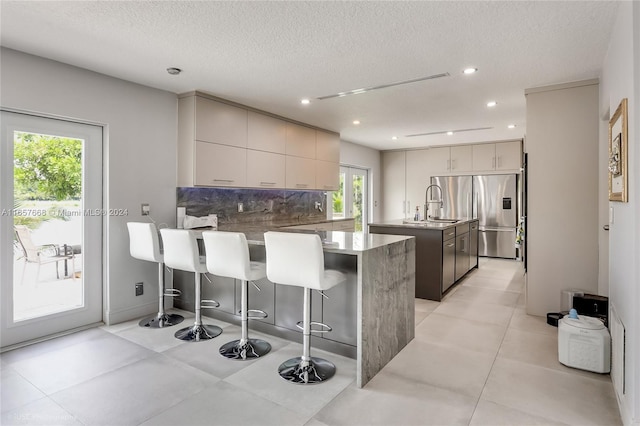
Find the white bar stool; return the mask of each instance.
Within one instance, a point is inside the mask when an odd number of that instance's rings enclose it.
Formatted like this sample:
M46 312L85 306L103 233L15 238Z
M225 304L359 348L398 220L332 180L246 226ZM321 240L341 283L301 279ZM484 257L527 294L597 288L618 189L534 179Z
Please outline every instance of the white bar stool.
M318 326L324 328L313 332L328 332L332 330L328 325L311 321L311 288L320 291L327 290L345 280L346 276L337 270L324 270L324 255L320 237L316 234L304 234L284 232L266 232L264 236L266 249L267 269L267 278L274 283L295 286L304 287L303 327L298 326L303 329L303 356L290 359L281 364L278 369L280 376L289 381L301 384L312 384L321 382L329 379L335 374L336 368L334 364L324 359L310 356L310 344L311 326Z
M267 354L271 349L271 345L264 340L248 338L248 319L257 317L266 318L267 314L261 310L248 310L248 283L266 277L266 264L258 262L251 262L246 237L243 233L215 231L206 231L202 233L206 254L206 262L208 271L212 274L220 276L233 278L242 281L241 294L241 338L224 344L219 350L221 355L227 358L237 360L245 360L258 358Z
M127 224L130 240L130 252L131 256L137 259L158 263L158 281L159 303L158 313L155 316L142 319L139 323L140 327L161 328L172 326L180 323L184 320L183 316L176 314L166 314L164 307L164 297L175 297L181 294L180 290L176 289L166 289L164 284L164 261L157 229L153 223L128 222Z
M195 341L208 340L216 337L222 333L222 329L218 326L202 324L201 315L201 308L211 308L219 306L218 302L211 300L201 300L201 274L207 272L204 256L200 257L196 237L194 232L189 230L165 229L160 230L162 236L164 247L164 257L166 265L172 268L195 273L195 320L193 326L184 328L179 330L175 333L175 337L181 340L188 341Z

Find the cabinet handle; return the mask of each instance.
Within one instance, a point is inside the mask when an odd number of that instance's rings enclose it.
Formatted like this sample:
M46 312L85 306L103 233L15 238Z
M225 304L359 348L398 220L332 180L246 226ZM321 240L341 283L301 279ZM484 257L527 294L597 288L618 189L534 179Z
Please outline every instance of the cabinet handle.
M447 244L446 247L454 247L455 244L453 243L449 244Z
M213 179L214 182L223 182L230 183L234 182L234 180L224 179Z
M455 170L456 168L456 160L454 159L449 161L451 162L451 170Z
M260 185L274 185L277 183L273 182L264 182L262 181L261 180Z
M501 166L501 156L498 156L498 168L502 167Z
M300 183L296 184L296 187L300 188L304 188L308 187L308 184L298 184Z

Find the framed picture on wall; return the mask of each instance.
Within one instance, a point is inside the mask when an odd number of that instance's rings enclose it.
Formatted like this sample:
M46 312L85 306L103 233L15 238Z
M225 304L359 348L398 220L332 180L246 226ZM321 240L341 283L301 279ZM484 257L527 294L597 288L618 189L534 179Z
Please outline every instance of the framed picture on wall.
M609 121L609 156L608 169L609 201L628 202L628 197L627 132L627 98L624 98Z

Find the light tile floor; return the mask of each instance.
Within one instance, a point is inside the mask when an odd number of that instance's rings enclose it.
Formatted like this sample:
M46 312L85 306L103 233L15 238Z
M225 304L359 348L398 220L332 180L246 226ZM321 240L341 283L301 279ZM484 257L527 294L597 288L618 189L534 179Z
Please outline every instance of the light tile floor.
M174 339L175 328L152 330L137 327L137 321L93 329L5 353L0 356L1 425L303 425L307 426L340 425L556 425L621 425L610 377L565 367L557 361L557 329L546 324L543 318L528 316L524 310L524 281L520 262L481 258L480 268L472 272L439 303L416 299L416 338L363 389L355 387L355 360L311 349L315 354L331 359L339 368L336 376L324 384L306 387L286 383L275 373L278 363L301 352L301 344L253 333L271 342L273 350L267 357L246 363L222 359L217 352L223 343L239 337L239 327L212 319L205 321L223 327L223 335L209 342L187 343ZM182 312L188 325L194 315Z

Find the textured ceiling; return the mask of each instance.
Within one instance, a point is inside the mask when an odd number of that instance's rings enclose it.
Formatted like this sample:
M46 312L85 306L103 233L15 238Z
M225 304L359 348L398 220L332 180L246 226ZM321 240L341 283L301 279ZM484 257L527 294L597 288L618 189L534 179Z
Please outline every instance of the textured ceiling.
M1 1L1 45L138 83L178 93L198 90L340 133L343 139L381 149L387 149L521 138L526 133L524 89L599 77L616 11L617 2L581 1L470 1L296 2L130 1ZM320 100L314 98L350 90L408 80L448 72L450 76L350 96ZM405 138L404 135L484 127L494 128L457 134ZM166 67L180 67L184 72L178 76L167 75ZM465 76L461 71L470 65L479 69L475 75ZM312 98L311 105L300 105L302 97ZM486 105L490 99L499 103L490 110ZM355 118L362 122L358 127L351 123ZM515 129L505 127L513 122Z

